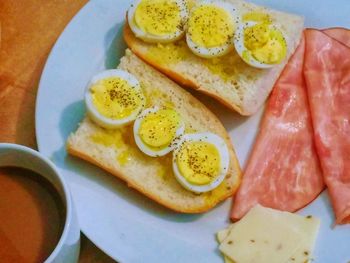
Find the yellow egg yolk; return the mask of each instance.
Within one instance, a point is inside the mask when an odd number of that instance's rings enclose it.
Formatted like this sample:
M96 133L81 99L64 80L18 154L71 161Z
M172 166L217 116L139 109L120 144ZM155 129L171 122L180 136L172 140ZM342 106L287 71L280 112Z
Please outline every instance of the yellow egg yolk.
M126 80L116 77L112 77L110 78L102 79L92 86L90 90L91 92L92 101L94 106L100 114L108 118L115 119L121 119L129 116L143 104L143 96L141 90L128 84Z
M169 146L173 141L176 136L176 132L180 126L181 121L181 117L175 110L169 109L162 109L152 113L150 113L142 119L138 133L142 141L149 147L153 149L159 150Z
M268 42L269 38L269 25L261 23L250 27L247 27L244 31L244 46L250 50L254 50L262 47Z
M212 47L221 46L229 42L233 35L235 30L233 20L228 12L222 8L217 7L213 5L202 5L195 9L192 13L189 19L188 24L188 32L190 35L191 39L196 45L208 48Z
M167 0L142 0L136 8L134 16L134 20L136 25L143 31L154 35L161 36L170 34L174 33L179 30L179 26L181 26L181 16L179 7L175 1Z
M197 185L203 185L211 183L219 174L221 169L220 164L220 155L218 150L215 145L207 142L184 142L176 156L176 163L182 176L186 179L189 183Z
M267 64L276 64L281 62L286 55L287 49L287 45L282 33L277 29L273 28L269 25L265 23L259 23L255 25L244 29L244 44L246 48L250 51L252 56L257 60L262 63ZM243 53L243 58L248 55Z

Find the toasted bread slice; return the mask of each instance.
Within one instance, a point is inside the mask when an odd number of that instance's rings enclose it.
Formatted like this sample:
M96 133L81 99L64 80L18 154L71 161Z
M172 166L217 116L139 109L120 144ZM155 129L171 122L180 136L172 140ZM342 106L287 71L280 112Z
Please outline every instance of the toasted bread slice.
M273 22L278 24L285 33L288 49L286 59L281 63L270 69L256 69L246 64L235 51L233 51L221 58L209 59L200 58L192 53L187 46L184 39L174 43L168 44L149 44L135 37L128 24L126 23L124 29L124 38L127 44L132 51L141 58L177 82L185 86L196 89L216 99L227 107L236 111L243 115L252 115L261 107L268 96L285 65L299 43L303 29L304 21L302 17L265 8L239 0L226 0L233 3L242 14L250 12L263 12L269 14Z
M211 112L200 102L189 93L141 60L128 49L125 56L121 60L119 68L127 71L136 76L140 82L146 95L148 107L170 105L180 113L185 123L187 132L197 132L210 131L220 136L226 141L230 155L230 165L228 173L222 184L211 192L200 194L195 194L183 188L176 180L172 170L172 154L162 157L155 158L147 156L138 149L134 141L132 130L132 125L115 130L106 130L98 126L87 118L83 120L76 132L69 137L67 147L69 153L86 160L108 171L112 174L127 182L128 186L136 189L150 198L165 206L178 212L191 213L197 213L206 211L233 194L239 186L241 178L241 172L235 152L227 132L215 115Z

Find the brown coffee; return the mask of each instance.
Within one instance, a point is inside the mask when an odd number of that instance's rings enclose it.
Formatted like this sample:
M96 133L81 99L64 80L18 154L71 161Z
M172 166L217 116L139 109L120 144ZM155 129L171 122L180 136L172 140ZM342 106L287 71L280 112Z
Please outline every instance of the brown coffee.
M51 183L43 177L31 171L22 168L6 167L0 168L0 262L5 263L10 263L19 262L24 263L41 262L45 261L58 243L63 230L65 219L65 208L61 199L57 191Z

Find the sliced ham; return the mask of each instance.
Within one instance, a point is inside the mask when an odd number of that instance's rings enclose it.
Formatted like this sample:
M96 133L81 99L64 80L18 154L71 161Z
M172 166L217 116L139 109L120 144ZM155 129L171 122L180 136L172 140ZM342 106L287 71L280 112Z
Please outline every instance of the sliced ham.
M323 32L327 34L329 36L333 38L347 46L350 47L350 30L345 28L330 28L322 31Z
M292 212L305 206L317 197L324 187L320 166L313 141L313 133L303 73L304 39L298 48L281 75L274 88L265 111L258 136L245 170L241 186L234 200L231 218L236 220L244 216L248 210L257 204L267 207Z
M325 34L317 30L306 30L306 48L304 69L304 73L306 81L314 130L315 141L323 172L325 182L328 188L336 219L336 223L341 224L346 223L350 223L350 48L333 39Z

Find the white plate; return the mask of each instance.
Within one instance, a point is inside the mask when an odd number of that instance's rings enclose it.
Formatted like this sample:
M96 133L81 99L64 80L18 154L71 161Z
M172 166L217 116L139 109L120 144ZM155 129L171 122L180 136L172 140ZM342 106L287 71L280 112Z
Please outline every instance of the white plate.
M207 262L214 263L223 261L217 247L214 233L227 225L231 200L228 200L211 211L201 215L183 215L174 213L160 206L127 187L123 182L87 163L67 155L65 149L65 141L70 133L75 130L85 111L82 100L85 86L91 76L102 69L115 67L126 49L122 37L122 29L125 13L129 5L129 1L113 0L96 0L88 3L76 16L62 34L53 49L46 64L41 80L36 104L36 132L39 149L43 154L51 158L62 171L70 185L77 208L82 231L98 246L114 259L124 263L157 262ZM322 224L315 251L316 262L347 262L350 258L350 226L331 227L334 220L332 210L325 192L318 199L299 213L304 214L312 214L321 218ZM300 14L306 16L306 25L311 27L350 26L349 20L350 6L348 0L329 1L325 0L284 0L255 0L255 2L283 10ZM254 138L261 112L250 118L244 118L226 110L210 99L205 99L219 116L229 131L242 165L243 164Z

